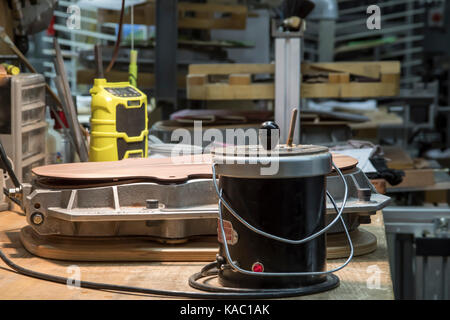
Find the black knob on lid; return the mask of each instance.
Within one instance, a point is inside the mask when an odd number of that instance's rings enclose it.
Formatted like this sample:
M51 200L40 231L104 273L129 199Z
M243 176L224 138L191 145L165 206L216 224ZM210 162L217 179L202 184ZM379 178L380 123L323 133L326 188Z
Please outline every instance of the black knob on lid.
M280 136L280 131L279 127L275 122L271 121L267 121L262 124L260 129L259 132L259 137L260 143L263 148L267 150L271 150L273 149L278 145Z

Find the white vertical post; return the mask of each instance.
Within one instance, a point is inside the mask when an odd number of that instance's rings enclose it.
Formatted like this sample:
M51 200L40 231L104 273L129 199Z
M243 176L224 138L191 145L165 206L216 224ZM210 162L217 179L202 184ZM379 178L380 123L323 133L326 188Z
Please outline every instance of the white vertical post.
M280 126L280 141L284 143L287 138L292 108L298 108L297 124L295 128L293 143L298 145L300 141L300 96L301 74L301 63L302 57L301 52L301 38L285 38L280 37L275 39L275 122Z
M319 20L319 38L318 44L319 62L330 62L334 61L335 27L335 20L327 20Z

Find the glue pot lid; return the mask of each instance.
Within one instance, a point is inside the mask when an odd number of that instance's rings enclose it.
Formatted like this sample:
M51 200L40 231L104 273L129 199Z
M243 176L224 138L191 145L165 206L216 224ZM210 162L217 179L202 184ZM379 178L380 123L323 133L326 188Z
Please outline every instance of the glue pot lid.
M230 146L211 149L212 159L215 166L216 174L226 176L248 178L289 178L306 177L322 175L326 175L330 173L332 168L331 163L332 157L327 147L314 145L295 145L291 146L279 145L273 150L267 150L259 145L244 145L240 146Z

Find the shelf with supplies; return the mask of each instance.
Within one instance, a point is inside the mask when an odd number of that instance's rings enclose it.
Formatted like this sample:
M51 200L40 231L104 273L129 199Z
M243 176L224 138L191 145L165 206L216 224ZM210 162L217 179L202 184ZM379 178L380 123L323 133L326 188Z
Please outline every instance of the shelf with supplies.
M31 168L45 164L45 146L47 126L45 118L45 81L43 75L24 73L10 77L8 82L3 86L2 97L6 102L0 108L0 113L10 119L10 127L1 129L0 132L0 138L5 148L8 155L11 159L19 180L22 182L29 182L31 178Z

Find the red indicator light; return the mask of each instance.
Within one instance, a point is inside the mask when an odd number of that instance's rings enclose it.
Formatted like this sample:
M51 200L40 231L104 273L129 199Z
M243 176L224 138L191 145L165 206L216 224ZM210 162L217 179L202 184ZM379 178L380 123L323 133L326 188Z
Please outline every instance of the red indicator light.
M432 16L432 20L435 22L440 22L442 18L442 15L439 13L434 13Z
M257 262L255 262L252 266L252 271L255 272L262 272L264 271L264 267L261 263Z

